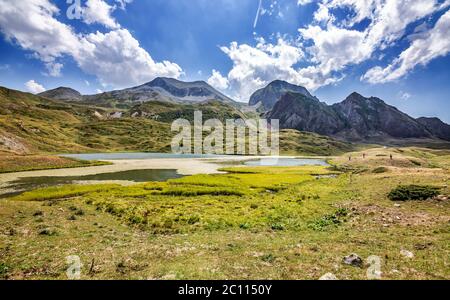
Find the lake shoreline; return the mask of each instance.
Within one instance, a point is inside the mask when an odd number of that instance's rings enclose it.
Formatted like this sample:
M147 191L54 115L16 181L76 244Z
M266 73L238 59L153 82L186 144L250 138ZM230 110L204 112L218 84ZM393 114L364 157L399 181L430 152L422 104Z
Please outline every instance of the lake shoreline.
M163 158L131 159L121 159L105 160L95 157L95 161L106 163L105 165L55 169L48 169L32 171L26 171L0 174L0 195L4 195L16 191L13 184L25 178L60 177L79 177L90 176L100 174L109 174L129 171L148 170L175 170L181 176L188 176L202 174L210 175L213 174L224 174L220 169L229 166L244 165L245 162L268 159L269 163L274 159L296 159L298 156L279 156L275 157L259 156L221 156L213 157L207 156L203 158L194 158L190 157L184 158ZM136 184L136 182L123 180L123 184ZM320 158L311 158L304 158L319 160ZM113 182L105 180L104 183L108 183Z

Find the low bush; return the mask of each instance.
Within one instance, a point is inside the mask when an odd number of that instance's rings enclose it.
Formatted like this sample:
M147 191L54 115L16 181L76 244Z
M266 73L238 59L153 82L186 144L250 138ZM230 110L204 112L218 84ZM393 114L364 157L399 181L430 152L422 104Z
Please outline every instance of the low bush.
M426 200L434 197L440 194L440 188L431 186L423 185L406 185L402 186L399 186L391 191L388 196L389 199L393 201L398 201L419 200Z
M308 224L308 227L316 231L323 231L327 228L331 226L337 226L341 224L346 221L349 212L346 208L341 208L336 211L336 212L332 214L326 215L315 221Z

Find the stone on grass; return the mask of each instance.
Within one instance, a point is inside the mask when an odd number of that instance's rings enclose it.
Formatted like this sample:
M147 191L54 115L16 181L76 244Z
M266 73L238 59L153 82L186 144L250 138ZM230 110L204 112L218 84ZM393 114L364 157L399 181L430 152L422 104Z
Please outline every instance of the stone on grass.
M353 254L350 255L343 258L343 262L344 264L353 266L362 268L363 266L363 261L358 255L353 253Z
M320 278L319 280L338 280L338 279L334 274L330 273L327 273L321 277Z
M413 257L414 259L414 255L411 251L405 250L404 249L400 251L400 254L405 257L408 258L412 259Z

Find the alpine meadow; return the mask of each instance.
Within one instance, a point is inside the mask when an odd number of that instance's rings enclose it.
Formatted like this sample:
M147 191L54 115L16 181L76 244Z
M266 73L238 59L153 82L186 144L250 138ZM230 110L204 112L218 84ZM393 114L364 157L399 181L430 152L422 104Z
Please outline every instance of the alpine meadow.
M0 280L151 280L180 282L173 294L213 297L219 291L200 280L223 281L224 295L277 295L277 280L450 280L450 2L441 0L246 0L186 1L80 0L0 0ZM227 286L228 280L261 280L261 285Z

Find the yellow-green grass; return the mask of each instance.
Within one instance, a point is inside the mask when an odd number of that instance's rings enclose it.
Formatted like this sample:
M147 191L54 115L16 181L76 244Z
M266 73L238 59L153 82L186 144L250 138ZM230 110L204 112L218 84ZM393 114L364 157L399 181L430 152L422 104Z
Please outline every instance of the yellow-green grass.
M79 255L84 265L82 272L82 279L317 279L325 273L331 272L341 279L367 279L367 266L359 268L342 264L342 257L356 252L365 261L372 255L380 257L382 279L450 279L448 264L450 260L450 202L436 200L403 202L398 206L387 198L388 193L398 185L419 184L441 187L441 194L449 195L449 172L442 168L407 167L395 167L387 165L388 171L383 173L361 172L340 174L337 178L315 177L333 173L322 167L260 168L239 167L228 169L229 174L192 176L161 183L147 183L129 187L113 186L95 186L76 193L82 187L66 187L36 191L0 202L0 262L9 269L2 277L13 279L66 279L66 256ZM407 258L401 254L402 249L414 252L414 258ZM371 162L360 166L365 169L383 166ZM180 196L170 192L180 190L188 193ZM229 190L243 195L228 195ZM79 209L85 213L73 217ZM425 158L427 164L435 157ZM55 195L49 201L47 195Z
M107 165L111 163L96 161L85 161L68 158L61 157L57 156L45 155L14 155L3 153L5 154L0 153L0 173L20 172L25 171L45 170L50 169L72 168L83 167Z

